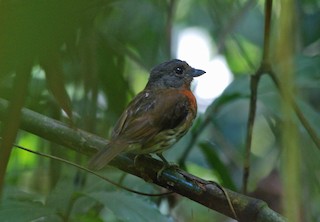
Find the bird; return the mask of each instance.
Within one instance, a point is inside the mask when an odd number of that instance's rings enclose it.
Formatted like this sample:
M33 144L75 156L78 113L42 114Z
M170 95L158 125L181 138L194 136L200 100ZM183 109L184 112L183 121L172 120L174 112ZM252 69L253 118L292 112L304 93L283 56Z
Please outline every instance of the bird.
M144 155L155 154L166 164L168 164L162 153L169 148L183 137L191 127L194 120L197 114L197 104L196 99L190 88L193 78L203 75L205 71L198 69L192 68L187 62L176 59L164 62L151 69L148 81L144 89L133 98L118 120L114 127L108 144L101 150L96 153L89 161L88 168L94 170L99 170L105 167L113 158L122 153L131 153L137 155Z

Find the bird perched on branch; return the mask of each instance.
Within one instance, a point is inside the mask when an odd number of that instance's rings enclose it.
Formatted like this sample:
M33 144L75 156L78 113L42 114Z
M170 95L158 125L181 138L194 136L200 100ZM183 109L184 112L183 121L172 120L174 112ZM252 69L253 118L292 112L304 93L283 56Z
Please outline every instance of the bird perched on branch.
M89 168L96 170L101 169L120 153L146 154L155 153L167 164L168 164L162 155L163 152L179 140L190 128L197 112L197 107L196 100L190 89L190 85L194 77L202 75L206 71L192 68L184 61L174 59L155 66L151 71L150 76L147 84L144 90L137 95L130 103L119 119L114 128L112 134L109 144L103 149L93 156L89 163Z

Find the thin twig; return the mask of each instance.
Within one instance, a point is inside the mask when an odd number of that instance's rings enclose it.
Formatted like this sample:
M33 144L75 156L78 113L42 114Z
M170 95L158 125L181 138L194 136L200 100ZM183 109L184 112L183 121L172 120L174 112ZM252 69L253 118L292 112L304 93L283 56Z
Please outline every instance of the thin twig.
M75 163L71 162L59 157L37 151L32 150L22 146L15 144L14 145L15 147L28 152L31 153L44 157L54 160L59 161L64 163L75 167L81 170L85 171L94 175L106 181L111 184L129 192L134 193L140 195L154 197L166 196L174 193L171 191L163 193L154 194L146 193L134 190L113 181L89 169ZM220 188L224 194L231 210L234 216L234 218L238 220L238 217L236 213L233 205L226 189L220 185L214 182L212 182L216 184L216 186Z
M92 174L106 181L111 184L129 192L131 192L140 195L154 197L166 196L172 194L173 192L171 191L163 193L154 194L146 193L134 190L124 186L105 177L87 168L72 162L66 160L62 158L48 154L47 154L37 151L32 150L19 145L14 144L14 146L25 151L44 157L58 161L62 162L66 164L70 165L87 172Z
M250 87L251 91L250 102L249 113L247 125L246 143L245 156L243 170L242 187L244 195L247 193L247 187L250 174L250 158L252 141L252 137L255 117L256 113L256 109L257 93L258 89L259 81L262 75L269 72L271 68L269 55L270 47L270 30L271 22L272 4L272 0L265 0L265 19L264 36L263 55L262 60L260 66L254 75L251 76Z
M256 74L251 77L250 86L251 92L249 109L249 113L247 125L246 144L243 169L242 188L244 194L248 193L247 192L247 186L249 178L250 172L250 160L251 150L253 131L254 123L256 112L257 91L258 85L260 78L260 71L258 70Z
M217 186L221 189L225 196L228 202L228 204L232 213L233 213L234 217L238 222L239 220L238 215L237 215L231 200L226 189L219 184L216 183Z

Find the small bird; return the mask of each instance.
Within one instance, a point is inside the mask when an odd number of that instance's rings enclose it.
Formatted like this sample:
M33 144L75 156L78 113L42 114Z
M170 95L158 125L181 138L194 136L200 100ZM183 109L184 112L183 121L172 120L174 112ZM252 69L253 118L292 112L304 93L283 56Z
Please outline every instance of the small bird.
M137 155L154 153L158 155L164 162L167 166L168 163L162 155L162 152L166 150L178 141L181 137L187 133L197 113L197 105L195 97L190 89L190 85L194 77L197 77L205 73L205 71L192 68L184 61L174 59L155 66L151 71L148 82L144 90L139 93L130 103L117 122L113 130L110 141L106 147L93 156L89 163L89 168L95 170L101 169L120 153L132 153Z

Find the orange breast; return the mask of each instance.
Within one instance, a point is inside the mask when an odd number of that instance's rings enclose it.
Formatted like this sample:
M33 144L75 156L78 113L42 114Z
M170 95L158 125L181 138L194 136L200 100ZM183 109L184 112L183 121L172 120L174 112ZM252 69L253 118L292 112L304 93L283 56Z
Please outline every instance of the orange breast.
M190 108L194 110L196 113L197 109L197 105L195 96L193 94L190 90L184 89L183 90L179 90L181 94L185 95L188 99L190 102Z

